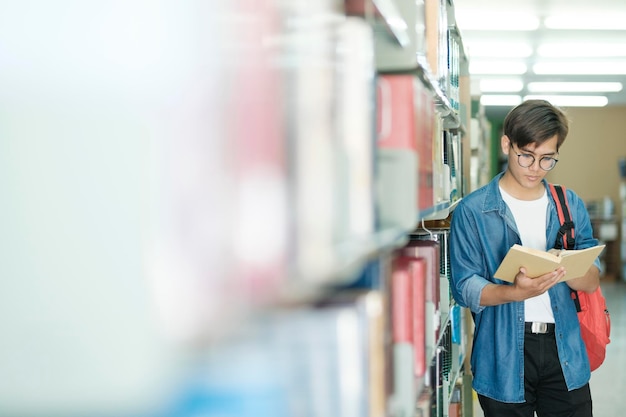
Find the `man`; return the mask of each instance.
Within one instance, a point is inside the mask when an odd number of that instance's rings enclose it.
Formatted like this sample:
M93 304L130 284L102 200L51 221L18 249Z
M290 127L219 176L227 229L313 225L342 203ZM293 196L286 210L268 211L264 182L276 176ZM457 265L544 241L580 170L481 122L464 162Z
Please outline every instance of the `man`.
M570 296L570 288L593 293L599 284L599 260L581 277L559 283L565 272L563 267L542 276L528 277L522 267L512 283L495 279L493 275L513 243L546 251L553 247L560 225L555 206L544 177L558 163L559 149L568 135L568 122L562 111L544 100L529 100L514 108L505 118L501 149L510 158L506 169L485 186L464 198L453 212L450 237L451 263L451 289L457 303L471 309L476 324L471 362L474 388L486 417L540 416L592 417L592 406L589 386L590 368L584 344L581 338L575 306ZM584 202L568 188L567 195L576 233L576 250L597 245Z

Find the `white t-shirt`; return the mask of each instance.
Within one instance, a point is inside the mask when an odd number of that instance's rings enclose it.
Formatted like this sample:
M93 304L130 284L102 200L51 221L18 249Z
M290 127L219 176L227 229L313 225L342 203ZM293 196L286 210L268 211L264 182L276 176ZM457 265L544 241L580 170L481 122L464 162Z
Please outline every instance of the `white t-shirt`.
M529 201L516 199L501 188L500 189L503 199L511 211L515 220L521 240L523 246L529 247L541 250L546 250L546 233L548 197L546 192L539 199ZM525 322L541 322L554 323L554 317L548 292L544 294L525 300Z

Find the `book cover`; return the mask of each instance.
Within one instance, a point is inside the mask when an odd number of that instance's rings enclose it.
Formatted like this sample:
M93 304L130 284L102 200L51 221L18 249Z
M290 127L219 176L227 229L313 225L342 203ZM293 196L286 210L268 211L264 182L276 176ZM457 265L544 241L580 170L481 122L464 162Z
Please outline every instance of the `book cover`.
M413 371L414 365L413 361L414 357L413 346L409 343L394 343L393 348L394 361L393 362L394 386L394 390L392 403L393 415L408 417L414 414L416 398L416 381Z
M403 250L404 255L424 259L424 266L423 270L425 279L425 311L424 315L425 337L425 355L427 363L433 357L439 335L440 324L440 246L438 242L430 240L411 240Z
M418 182L419 188L419 209L425 211L434 205L433 200L434 196L433 183L433 139L434 121L436 117L435 103L431 93L419 80L415 82L416 88L416 108L417 150L419 161L418 166L419 178Z
M408 152L417 153L416 116L416 96L418 92L419 82L415 76L407 74L386 74L378 77L377 87L378 91L377 115L378 137L377 146L381 148L403 149Z
M426 263L424 259L400 255L393 260L392 285L392 317L393 343L408 343L413 344L415 377L422 377L426 371L426 355L425 351L426 339Z
M423 377L426 372L426 278L426 260L420 258L413 261L413 319L413 336L415 373L416 377Z
M394 343L413 343L413 319L413 293L412 258L400 256L393 260L392 269L392 317L393 339Z
M566 273L562 281L584 276L606 245L601 245L579 250L562 250L558 252L549 252L525 247L516 244L512 246L495 273L493 277L509 282L513 282L520 268L524 267L528 276L533 277L537 277L555 270L561 266L565 267Z
M335 127L337 134L336 162L338 163L336 195L337 199L335 225L337 243L369 237L374 231L375 220L374 205L374 154L376 130L376 111L373 101L376 95L375 82L374 44L372 27L362 19L355 17L347 17L337 27L337 51L338 59L337 88L338 92L335 97Z
M332 340L336 342L336 353L326 365L310 362L311 380L315 381L312 386L323 385L330 388L320 388L320 395L315 397L314 403L328 403L321 394L328 395L328 399L336 401L331 409L326 407L330 404L316 405L320 411L317 415L363 416L374 417L383 417L387 406L386 346L384 333L386 325L385 308L385 297L380 291L368 290L357 290L338 293L318 302L314 315L328 314L334 328L330 332L334 333ZM335 378L332 382L324 379L322 373L317 377L318 372L330 367L328 377ZM294 355L299 355L304 347L295 347ZM319 348L312 343L311 352L315 352ZM299 385L291 379L288 384ZM307 328L299 331L310 332ZM312 340L318 336L311 335Z

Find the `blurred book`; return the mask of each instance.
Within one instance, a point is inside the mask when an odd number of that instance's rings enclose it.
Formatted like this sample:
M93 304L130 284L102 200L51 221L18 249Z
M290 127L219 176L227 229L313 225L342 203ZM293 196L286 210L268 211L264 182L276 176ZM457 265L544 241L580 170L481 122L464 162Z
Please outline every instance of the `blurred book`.
M431 240L412 240L402 249L405 255L424 259L425 263L425 285L426 289L425 312L425 338L426 360L427 364L434 357L441 324L440 297L440 246L438 242Z

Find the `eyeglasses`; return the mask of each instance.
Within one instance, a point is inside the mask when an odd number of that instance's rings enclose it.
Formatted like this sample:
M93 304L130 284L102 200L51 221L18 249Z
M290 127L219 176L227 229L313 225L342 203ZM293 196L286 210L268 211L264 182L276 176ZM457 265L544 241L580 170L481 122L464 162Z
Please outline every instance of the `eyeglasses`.
M521 167L526 168L530 167L534 164L536 159L534 155L525 153L517 153L513 147L513 144L510 142L513 152L517 155L518 159L518 163ZM542 156L539 161L539 167L545 171L549 171L553 169L558 161L559 160L552 157L546 156Z

